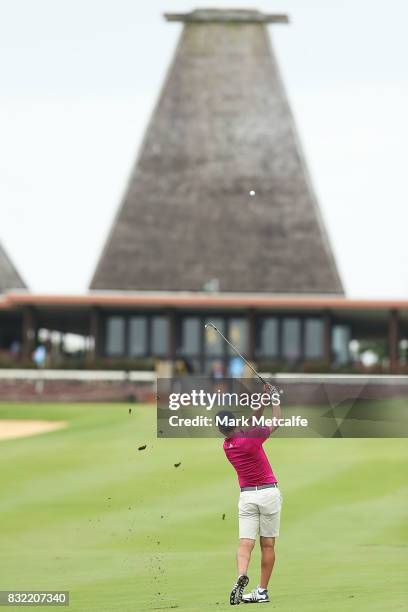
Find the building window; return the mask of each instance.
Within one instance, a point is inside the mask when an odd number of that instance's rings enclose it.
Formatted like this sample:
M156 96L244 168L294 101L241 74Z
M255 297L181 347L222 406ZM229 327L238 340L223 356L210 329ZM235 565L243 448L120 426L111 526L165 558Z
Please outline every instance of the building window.
M323 359L323 322L319 319L307 318L305 321L304 335L305 349L305 359Z
M294 318L286 318L283 320L282 337L282 354L284 359L290 362L297 361L301 355L301 324L300 319Z
M200 333L201 329L200 324L200 319L196 317L184 317L181 322L180 342L178 350L178 354L185 356L195 356L200 354Z
M129 353L130 357L137 357L146 355L147 351L147 318L143 316L136 316L130 318L129 325Z
M334 325L332 331L332 348L333 360L336 365L342 365L347 364L350 360L349 348L349 344L351 339L351 335L349 327L345 325Z
M223 356L224 352L224 345L222 340L218 333L213 329L213 328L209 327L205 329L205 352L207 356ZM205 321L206 324L211 321L225 336L225 320L222 318L212 318Z
M260 320L259 335L259 344L256 353L258 357L271 358L278 358L278 345L279 341L278 326L278 319L273 317L265 317Z
M151 352L153 356L163 357L167 355L168 351L168 321L167 317L163 316L153 316L151 320Z
M248 344L248 325L247 320L242 317L231 318L229 322L229 338L232 343L237 347L240 352L244 354L247 352ZM236 354L229 346L228 348L229 354Z
M107 318L106 339L106 354L109 356L122 356L125 351L125 321L124 317L118 316L112 316Z

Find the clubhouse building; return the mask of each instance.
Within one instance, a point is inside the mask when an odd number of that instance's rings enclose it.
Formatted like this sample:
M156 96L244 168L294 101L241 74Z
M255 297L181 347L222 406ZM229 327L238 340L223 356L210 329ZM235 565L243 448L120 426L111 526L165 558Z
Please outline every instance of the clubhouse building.
M384 347L382 361L390 371L400 371L400 341L408 337L408 300L353 300L346 297L300 145L293 118L267 30L267 23L288 24L286 15L266 15L257 11L208 9L180 15L166 15L168 21L183 22L181 38L145 136L143 144L87 294L75 296L36 295L29 292L4 251L0 249L0 352L19 346L20 359L27 361L38 342L39 329L84 336L86 364L108 364L121 361L136 369L143 360L156 359L185 363L188 370L206 374L221 366L227 374L232 356L216 334L203 326L210 320L252 361L273 367L340 368L349 366L351 339Z

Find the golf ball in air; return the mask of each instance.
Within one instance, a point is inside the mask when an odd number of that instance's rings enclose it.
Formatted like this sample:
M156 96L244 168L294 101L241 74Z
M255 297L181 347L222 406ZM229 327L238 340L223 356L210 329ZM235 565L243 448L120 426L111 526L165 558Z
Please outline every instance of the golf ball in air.
M256 193L254 190L251 190L249 193L250 196L253 197L257 194Z

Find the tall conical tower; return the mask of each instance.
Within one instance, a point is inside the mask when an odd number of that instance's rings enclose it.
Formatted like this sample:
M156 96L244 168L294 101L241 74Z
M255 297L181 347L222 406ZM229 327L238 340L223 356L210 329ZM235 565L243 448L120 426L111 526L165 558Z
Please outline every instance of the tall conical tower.
M210 282L222 292L321 293L343 293L342 286L302 153L291 112L267 31L267 23L288 23L286 15L266 15L254 10L217 10L209 9L182 15L167 15L167 20L184 22L181 39L147 132L124 198L96 270L90 288L102 290L139 290L200 291Z
M26 287L22 279L13 264L4 250L0 243L0 294L5 292L6 290L17 289L25 289Z

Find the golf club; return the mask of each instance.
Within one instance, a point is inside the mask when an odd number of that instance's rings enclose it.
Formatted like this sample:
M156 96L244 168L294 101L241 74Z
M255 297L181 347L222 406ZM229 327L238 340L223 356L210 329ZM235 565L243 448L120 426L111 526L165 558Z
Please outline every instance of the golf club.
M239 351L222 333L213 323L210 322L204 325L206 329L210 327L214 329L220 336L233 350L244 362L251 370L260 380L263 384L271 386L274 391L278 392L277 388L273 385L265 380L255 369Z

